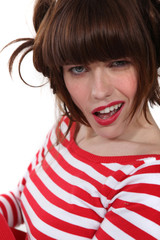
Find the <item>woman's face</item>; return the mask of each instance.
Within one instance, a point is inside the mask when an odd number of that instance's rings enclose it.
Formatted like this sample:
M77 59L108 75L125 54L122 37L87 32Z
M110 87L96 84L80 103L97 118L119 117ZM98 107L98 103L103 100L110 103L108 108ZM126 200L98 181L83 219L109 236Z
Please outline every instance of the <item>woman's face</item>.
M137 88L137 74L135 68L132 63L129 59L119 59L106 62L95 62L90 64L86 66L80 65L67 65L63 67L63 71L64 79L66 86L74 102L83 113L90 125L92 129L94 134L105 137L110 139L117 138L123 134L128 126L129 121L128 116L131 110L136 92Z

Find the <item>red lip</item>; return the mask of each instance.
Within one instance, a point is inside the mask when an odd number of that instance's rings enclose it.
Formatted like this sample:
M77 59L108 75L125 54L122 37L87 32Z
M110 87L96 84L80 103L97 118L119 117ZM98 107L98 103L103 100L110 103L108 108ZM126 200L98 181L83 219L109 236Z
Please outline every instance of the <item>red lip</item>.
M105 108L109 107L122 103L122 104L125 102L119 101L115 101L108 104L109 105L99 107L93 110L92 113L93 114L96 112L98 112L105 109Z
M109 104L106 106L104 106L94 109L92 112L94 118L97 123L103 126L106 126L112 124L119 116L124 106L124 102L120 101L115 101L117 102L113 102ZM115 114L110 117L106 119L103 119L99 117L96 115L95 114L95 113L100 111L106 108L106 107L110 107L114 105L120 104L121 102L122 104L122 105L120 109Z

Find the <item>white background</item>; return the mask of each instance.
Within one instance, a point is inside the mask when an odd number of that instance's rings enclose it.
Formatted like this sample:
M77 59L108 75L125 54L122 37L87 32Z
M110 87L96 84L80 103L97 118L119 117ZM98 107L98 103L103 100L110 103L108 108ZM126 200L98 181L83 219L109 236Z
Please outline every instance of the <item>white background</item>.
M55 109L54 104L54 97L50 89L48 83L45 87L39 88L31 88L24 84L20 79L17 72L17 67L15 63L12 80L9 74L7 66L9 57L17 45L14 45L5 49L0 55L0 193L6 192L15 188L15 187L25 172L29 164L32 160L36 153L43 143L48 132L54 123L54 113ZM32 12L34 0L7 0L3 1L1 0L0 15L0 49L9 42L20 37L34 37L34 32L32 24ZM32 55L30 54L26 59L24 65L26 66L21 70L25 80L31 84L39 85L44 80L42 76L34 70L32 63Z
M55 121L54 114L55 110L54 103L54 97L47 84L44 88L31 88L25 85L18 77L16 65L15 64L12 80L8 72L7 65L9 56L16 46L12 46L4 50L0 55L0 194L16 188L15 187L23 175L28 165L43 142L47 133L54 123ZM34 37L34 32L32 24L32 12L34 0L7 0L3 1L1 0L0 15L0 49L9 42L20 37ZM25 69L23 69L23 75L26 81L37 85L43 81L42 76L35 71L32 65L31 53L25 61ZM154 108L153 114L159 126L160 126L160 108Z

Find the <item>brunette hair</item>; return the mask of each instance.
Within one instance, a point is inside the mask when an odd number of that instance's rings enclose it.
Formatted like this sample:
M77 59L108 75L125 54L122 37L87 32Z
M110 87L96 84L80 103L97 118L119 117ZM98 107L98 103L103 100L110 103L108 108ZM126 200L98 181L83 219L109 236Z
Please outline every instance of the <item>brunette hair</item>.
M19 39L15 41L24 41L13 53L10 59L9 68L11 73L14 60L21 51L25 49L25 51L21 58L19 65L19 73L21 62L28 52L33 50L33 62L36 69L49 79L51 88L56 95L63 114L70 118L70 127L74 120L89 126L87 120L83 114L73 102L65 86L63 76L63 66L67 64L87 64L96 61L105 61L113 59L130 58L136 68L138 75L138 85L133 108L131 112L133 116L139 105L144 101L144 105L143 109L146 117L147 104L148 100L152 104L156 104L160 105L160 91L158 83L158 75L157 71L160 64L160 4L158 0L126 0L97 0L37 0L35 6L33 20L34 26L36 33L35 39Z

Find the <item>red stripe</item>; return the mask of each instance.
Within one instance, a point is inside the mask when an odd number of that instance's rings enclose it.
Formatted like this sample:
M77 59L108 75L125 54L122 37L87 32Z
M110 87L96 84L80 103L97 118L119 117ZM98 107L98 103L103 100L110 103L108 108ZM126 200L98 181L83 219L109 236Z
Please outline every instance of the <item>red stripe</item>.
M90 166L97 171L97 172L106 177L108 177L114 174L116 172L112 170L108 168L107 169L107 165L105 166L103 166L103 164L98 163L100 164L96 164L93 162L94 163L90 162L89 165ZM78 159L78 157L75 159L80 160L78 161L82 162L80 158Z
M120 170L116 171L112 170L109 168L107 168L107 163L106 165L102 165L104 164L100 162L98 163L93 162L95 161L89 161L89 162L85 159L87 158L82 158L81 154L79 155L80 154L76 154L74 153L73 155L73 149L68 146L68 143L64 142L63 141L63 146L69 151L71 156L72 156L78 160L78 161L83 162L91 167L97 171L97 172L106 177L113 176L114 174L114 178L118 181L122 180L122 179L126 178L127 175L122 171ZM52 156L54 157L54 153Z
M88 181L89 182L93 185L93 181L94 182L94 186L96 186L98 190L102 195L106 197L107 194L111 192L110 196L107 196L108 199L110 199L120 190L116 190L116 191L112 189L103 183L103 185L98 182L92 178L91 178L83 172L79 170L78 170L67 163L66 161L54 147L49 138L49 141L47 147L50 148L50 154L52 155L53 159L57 159L56 160L64 169L63 165L67 166L65 168L67 172L69 172L74 175L75 175L76 172L78 176L79 174L81 179L83 175L83 179ZM93 168L97 171L101 165L104 170L104 172L107 180L107 177L114 174L114 177L118 176L117 177L118 181L120 179L124 179L126 176L123 172L119 171L115 174L113 171L109 170L105 167L104 167L100 164L95 163L93 162L89 162L90 165L88 166L97 166ZM68 142L64 142L66 141L64 139L63 145L68 145ZM45 169L49 168L49 164L47 168L45 165ZM83 160L81 159L80 159L81 163ZM69 169L72 169L72 171L69 171ZM120 178L119 175L119 174L121 174ZM45 159L45 163L46 165L46 161ZM55 181L54 177L53 180L54 181ZM52 146L52 148L49 147ZM84 160L85 163L86 165L86 163Z
M95 235L97 238L97 239L102 240L116 240L114 239L109 235L100 227L97 231Z
M16 240L12 232L3 216L0 214L0 239L3 240Z
M57 159L56 159L59 165L67 172L72 175L81 179L82 180L84 180L91 184L96 188L98 192L101 192L101 190L103 186L101 183L94 179L94 175L93 178L86 174L85 172L78 169L69 164L66 160L67 159L64 159L62 155L59 154ZM58 153L55 148L52 148L51 152L50 153L53 157L57 155Z
M160 163L159 165L157 164L158 165L144 166L144 168L137 170L134 175L138 174L142 174L146 173L146 174L150 173L149 174L153 173L153 174L157 173L160 174ZM156 163L156 160L155 161Z
M29 173L31 172L33 167L32 164L32 162L28 167L28 169L27 169Z
M21 183L24 187L26 183L26 180L27 179L23 178Z
M137 203L133 203L132 201L132 203L118 199L113 203L112 207L117 209L120 208L125 208L131 211L136 213L141 216L142 216L147 219L159 225L160 225L160 220L159 211L157 211L154 209L144 205L144 204Z
M92 162L88 162L88 165L85 160L86 159L82 159L79 155L77 157L76 155L76 160L82 162L83 162L91 167L97 171L97 172L106 177L113 175L115 171L111 170L105 166L103 166L100 162L99 164L95 164L95 163L91 161ZM57 150L53 148L54 149L51 149L50 153L53 157L54 158L60 153L58 152L57 151ZM72 153L72 151L70 151L70 150L67 145L68 145L68 141L66 145L65 143L66 143L64 140L63 144L64 148L68 148L67 149L70 153L70 155L74 157ZM51 144L51 142L49 139L49 143L48 146L52 145Z
M23 203L21 204L22 208L24 214L29 227L30 231L34 238L38 239L49 240L57 240L52 237L50 237L46 235L41 231L40 231L36 228L34 227L33 223L30 219L28 214L23 204Z
M118 228L120 229L127 234L135 239L143 239L156 240L155 238L141 229L126 220L120 216L115 213L111 211L107 213L107 216L106 214L108 220L114 225ZM138 221L137 224L138 226Z
M24 193L29 204L30 205L37 216L39 218L44 222L51 226L64 232L80 236L82 236L90 238L94 235L95 231L96 230L89 229L69 223L54 216L47 212L42 208L40 206L33 197L27 189L28 188L25 188Z
M60 155L55 148L51 148L53 149L50 152L50 153L54 159L55 156L57 156L57 159L56 159L60 166L67 172L88 182L98 189L97 190L97 191L106 197L106 193L112 190L111 188L110 188L102 183L101 183L94 179L94 175L93 178L92 178L84 172L78 169L67 163L66 159L64 159L62 155ZM106 167L102 167L104 170L106 179L108 178L106 177L113 175L114 173L114 179L118 180L116 181L121 181L121 180L126 178L126 175L121 171L120 170L116 172L116 173L112 171L107 169ZM99 169L93 168L100 174L99 172L100 164L99 164L95 166ZM90 166L95 165L95 163L90 163L89 167ZM112 194L114 194L114 196L117 191L115 191L113 190Z
M123 190L127 192L140 193L142 193L152 195L158 197L160 197L160 185L151 184L147 183L149 184L145 183L140 183L138 184L133 184L126 186L122 189L120 190Z
M17 209L18 212L17 213L17 218L18 218L18 214L19 214L19 219L20 217L19 221L21 221L19 223L23 224L21 223L25 222L23 220L22 212L20 207L18 203L17 204L18 211ZM16 202L18 201L13 193L11 191L11 193L14 198ZM18 219L17 220L18 221Z
M0 209L2 210L4 218L5 218L8 223L8 216L7 212L6 207L1 201L0 204ZM1 194L1 196L2 196L2 195Z
M129 175L126 175L123 171L119 170L117 170L114 174L110 175L113 176L116 181L121 182L125 180L128 176Z
M17 224L18 220L18 215L16 207L14 202L11 198L10 196L3 194L4 195L0 195L2 196L8 201L12 209L13 215L13 227Z
M32 181L36 186L44 197L51 203L60 208L65 210L66 211L76 215L84 217L89 219L89 218L99 222L103 221L101 220L103 219L91 209L85 208L79 206L74 204L70 204L64 201L55 195L50 191L49 190L46 186L36 174L37 173L33 173L31 176L31 179Z
M50 166L46 161L44 161L42 166L44 170L51 180L57 185L64 190L70 193L71 194L73 194L79 198L87 202L93 206L98 207L102 207L102 205L100 201L99 197L95 197L91 196L88 192L75 185L70 184L64 180L59 176L57 174Z
M68 118L64 117L62 117L60 121L58 123L56 130L56 135L59 140L60 143L65 142L68 144L69 142L65 136L66 133L64 132L62 132L61 126L62 122L65 122L66 126L67 129L69 125L69 121L70 121ZM71 131L70 132L71 134Z

